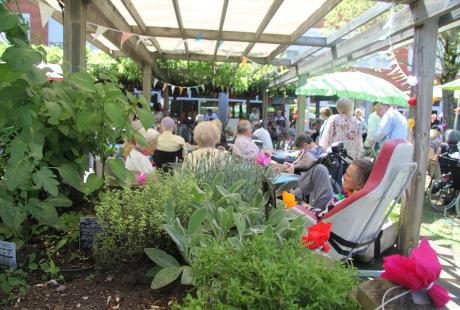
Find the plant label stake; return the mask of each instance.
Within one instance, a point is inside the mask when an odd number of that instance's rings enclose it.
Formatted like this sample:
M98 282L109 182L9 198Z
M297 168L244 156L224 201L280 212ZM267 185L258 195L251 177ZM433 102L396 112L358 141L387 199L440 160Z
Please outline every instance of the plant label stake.
M94 238L95 235L102 230L100 226L97 222L97 218L87 218L82 217L80 220L79 240L79 244L80 250L87 250L91 249L93 244Z
M0 241L0 268L6 269L11 268L15 268L17 267L16 258L16 244L12 242Z

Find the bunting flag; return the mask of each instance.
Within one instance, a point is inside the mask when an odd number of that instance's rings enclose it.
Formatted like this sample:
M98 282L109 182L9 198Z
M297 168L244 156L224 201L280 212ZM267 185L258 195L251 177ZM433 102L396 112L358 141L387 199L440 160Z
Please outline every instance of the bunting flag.
M42 1L39 1L39 7L41 20L42 26L43 28L47 24L52 15L55 9Z
M200 92L199 91L199 87L197 86L195 87L194 87L198 95Z
M203 92L205 91L205 85L204 84L199 87L201 87Z
M97 26L96 31L94 37L95 40L100 36L104 34L108 29L107 27L101 26Z
M195 35L195 41L198 42L200 41L203 36L203 32L199 32L197 35L196 37Z
M134 35L131 33L126 32L122 32L120 43L120 46L123 47L124 43L132 36Z
M155 88L156 83L157 85L158 79L154 78L153 84L153 88Z
M184 87L180 86L179 87L179 95L181 95L183 91Z
M191 97L191 91L190 87L185 88L187 89L187 96L190 97Z
M174 93L175 88L176 86L175 85L171 85L171 95L175 94Z
M165 91L168 86L168 84L164 82L163 85L163 86L162 90Z
M242 59L241 64L246 64L248 62L248 58L244 56L242 56Z

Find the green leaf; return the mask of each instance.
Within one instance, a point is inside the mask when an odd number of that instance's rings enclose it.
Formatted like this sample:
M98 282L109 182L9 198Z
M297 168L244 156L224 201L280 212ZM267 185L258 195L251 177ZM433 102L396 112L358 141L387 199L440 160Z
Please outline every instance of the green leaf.
M21 185L25 184L30 178L31 173L33 169L33 166L31 162L24 158L18 160L11 165L7 165L5 168L5 177L8 190L13 191Z
M120 181L125 182L131 182L131 184L135 183L135 179L131 171L127 170L125 167L123 160L117 157L118 158L108 160L107 163L110 169L110 170Z
M272 240L274 235L273 231L273 227L270 225L268 225L264 231L262 235L266 238L270 240Z
M171 238L176 244L178 248L182 251L186 250L185 249L185 247L184 234L180 232L177 228L172 225L163 225L163 226L168 234Z
M49 118L48 122L52 125L58 125L59 123L59 117L61 116L62 110L61 106L58 103L54 102L45 101L45 103L48 113Z
M246 184L246 180L242 179L240 180L239 180L235 182L230 186L229 191L230 192L232 193L236 193L242 186Z
M154 120L154 116L151 112L144 109L137 109L138 115L139 115L139 119L143 126L145 130L146 130L152 127Z
M29 144L30 151L31 151L30 155L36 160L41 160L43 157L43 144L34 143L30 143L32 144Z
M165 204L164 208L165 210L165 217L167 222L170 223L174 222L174 221L176 217L175 210L173 206L173 204L171 200L168 200Z
M188 223L187 232L189 235L193 235L200 227L202 224L206 216L207 212L206 208L203 207L194 211L191 216Z
M238 233L240 237L241 239L246 229L246 221L244 216L240 213L234 213L233 216L235 224L237 228Z
M19 22L17 17L9 12L9 11L5 9L1 9L0 12L0 32L5 32L8 30L18 26L18 22ZM2 2L0 4L3 6Z
M73 73L69 76L69 80L72 85L84 91L92 93L96 92L96 90L95 83L93 78L89 73L83 72L75 72L77 73Z
M11 68L15 71L28 71L33 66L39 64L42 60L42 55L38 52L31 49L27 47L19 47L11 46L5 50L1 58L7 63L9 64Z
M27 71L26 76L31 85L38 85L43 84L48 82L47 76L43 70L35 67L32 67L31 69Z
M153 248L145 248L144 251L150 259L156 263L158 265L162 267L166 267L179 266L179 264L175 258L164 251L159 249Z
M12 71L11 67L6 63L0 63L0 81L7 83L9 83L15 80L21 76L21 72L18 72Z
M58 168L59 172L65 183L69 184L70 185L76 189L81 191L81 185L80 176L76 167L71 164L64 164Z
M97 190L104 185L104 180L96 175L95 173L92 173L88 175L88 176L85 183L83 185L83 191L87 194L89 194Z
M151 288L154 289L158 289L167 285L171 283L178 278L182 271L183 270L181 266L176 266L172 267L168 267L164 268L157 273L151 284Z
M117 127L122 127L125 121L125 116L124 116L122 107L113 103L106 103L104 107L105 112L106 112L110 119L114 122Z
M55 197L51 197L47 198L44 202L56 207L68 207L72 206L72 201L68 198L64 196L60 195L62 196Z
M42 166L38 171L33 174L33 180L37 188L42 188L46 191L53 196L58 196L58 188L59 182L54 178L56 177L48 167L44 166Z
M24 208L36 219L50 226L55 227L58 222L58 214L55 207L41 201L35 198L31 198L27 203Z
M190 285L192 284L193 276L193 271L191 267L189 266L184 266L183 269L183 271L181 279L181 284L186 285Z
M146 276L147 277L153 277L151 278L155 277L156 274L162 269L164 268L160 266L155 266L153 267L147 271Z
M24 221L26 219L26 215L22 209L18 207L14 207L7 204L4 200L0 198L0 216L4 224L15 229L19 229L21 225Z

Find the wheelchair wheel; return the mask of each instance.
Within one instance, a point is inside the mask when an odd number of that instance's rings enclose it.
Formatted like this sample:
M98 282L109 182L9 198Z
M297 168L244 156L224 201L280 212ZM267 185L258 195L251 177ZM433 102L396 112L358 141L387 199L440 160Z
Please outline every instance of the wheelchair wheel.
M452 208L455 205L458 192L452 185L450 181L447 180L442 176L434 180L431 185L428 194L428 196L431 206L434 210L442 212Z
M459 193L456 200L455 208L457 216L458 217L460 217L460 193Z

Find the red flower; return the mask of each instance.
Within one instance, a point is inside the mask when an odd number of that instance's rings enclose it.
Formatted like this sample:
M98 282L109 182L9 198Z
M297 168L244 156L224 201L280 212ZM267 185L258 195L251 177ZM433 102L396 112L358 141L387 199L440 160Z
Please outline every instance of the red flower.
M408 104L411 106L415 106L416 104L416 97L412 97L408 100Z
M307 235L302 237L302 242L308 249L313 250L319 248L325 252L329 252L330 248L328 244L326 244L330 236L331 227L331 223L326 223L320 222L308 228Z

